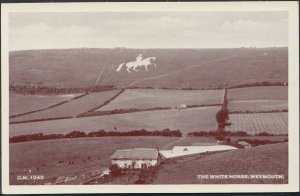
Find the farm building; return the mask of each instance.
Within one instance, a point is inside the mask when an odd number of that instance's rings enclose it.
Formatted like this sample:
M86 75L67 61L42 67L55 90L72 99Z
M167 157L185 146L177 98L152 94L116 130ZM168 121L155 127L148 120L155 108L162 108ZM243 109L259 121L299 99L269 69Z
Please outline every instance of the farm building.
M234 150L238 148L235 147L226 145L207 145L205 146L174 146L172 150L161 150L160 153L166 158L170 158L188 155L203 153L209 152L220 151Z
M133 169L147 168L153 166L154 166L159 162L160 158L159 152L157 149L137 148L132 148L134 149L117 150L111 157L111 163L112 165L116 165L120 168L129 168L127 169L135 168Z
M187 109L187 105L185 104L182 104L178 105L174 107L171 108L175 109Z

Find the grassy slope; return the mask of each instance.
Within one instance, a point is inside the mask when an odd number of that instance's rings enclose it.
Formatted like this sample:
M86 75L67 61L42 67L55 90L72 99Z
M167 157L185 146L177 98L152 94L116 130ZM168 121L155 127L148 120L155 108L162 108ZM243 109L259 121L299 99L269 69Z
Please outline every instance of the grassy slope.
M180 104L193 105L221 104L223 103L223 98L224 90L194 90L190 91L186 90L172 90L150 89L128 89L109 104L99 109L101 111L119 109L125 109L136 108L140 109L143 108L166 107L179 106Z
M165 164L158 171L154 180L153 184L232 184L230 183L239 184L246 184L250 183L252 184L287 183L288 177L288 143L280 143L278 144L265 145L247 149L242 149L226 152L203 156L198 155L190 157L178 159ZM243 175L247 174L249 175L256 174L260 175L265 174L272 174L285 175L285 179L281 180L267 179L217 179L211 180L213 179L205 180L207 179L198 180L195 175Z
M228 85L260 81L287 81L288 62L287 59L287 48L283 48L245 49L241 48L235 49L120 49L116 48L114 49L83 49L47 50L15 51L10 53L10 81L21 82L42 82L45 84L56 84L67 87L82 87L94 85L98 75L105 65L105 69L101 78L98 84L113 84L119 86L128 86L130 83L151 77L157 77L166 74L173 73L166 76L143 81L135 83L133 86L172 87L191 87L198 88L203 87ZM119 72L114 71L120 63L126 62L134 60L138 53L142 53L145 57L156 56L157 69L149 66L150 71L146 72L144 68L140 68L138 72L127 73L124 68ZM264 55L265 51L269 54Z
M67 139L54 140L30 142L10 144L10 183L19 183L15 180L17 175L28 175L28 169L31 169L33 175L38 174L43 174L48 182L53 180L59 176L74 175L78 175L88 171L109 167L110 161L110 157L117 149L125 149L134 147L159 148L177 139L172 137L107 137L103 138L89 138ZM74 161L74 164L70 165L69 161ZM27 181L18 181L21 183ZM90 155L90 160L87 159Z
M21 114L23 113L32 111L42 109L61 102L64 101L68 100L74 97L79 95L79 94L59 95L24 95L12 93L10 93L9 98L9 114L12 115Z
M58 120L45 121L28 123L14 124L10 124L10 136L38 133L40 132L45 133L67 133L76 130L82 130L87 132L104 129L107 130L114 130L114 126L119 131L124 131L140 129L153 130L161 130L166 128L175 129L180 129L183 133L198 130L216 130L217 124L215 117L216 112L221 108L217 106L212 106L210 107L205 107L180 110L168 110L152 111L140 112L121 114L101 116L91 117L77 118Z
M85 112L98 106L102 104L109 99L119 92L119 90L115 90L111 91L108 91L92 93L89 94L80 98L76 99L56 107L48 109L47 110L21 116L10 119L11 122L14 122L30 120L44 119L51 118L64 117L75 116Z

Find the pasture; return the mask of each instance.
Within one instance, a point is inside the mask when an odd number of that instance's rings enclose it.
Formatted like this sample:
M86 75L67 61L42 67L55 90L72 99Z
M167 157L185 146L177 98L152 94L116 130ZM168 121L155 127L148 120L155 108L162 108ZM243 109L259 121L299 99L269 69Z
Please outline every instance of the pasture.
M249 87L243 88L229 89L228 92L227 97L229 101L234 100L288 100L288 87L286 86L260 86L258 87Z
M217 129L217 122L215 116L216 112L220 109L220 106L212 106L208 107L193 108L182 110L168 110L150 111L130 113L110 115L90 117L77 118L54 120L34 122L14 124L10 124L10 137L18 135L40 133L48 134L53 133L67 133L75 130L79 130L87 132L104 129L105 130L114 130L115 127L117 131L141 130L139 129L154 130L161 130L168 128L173 130L178 129L184 134L191 131L202 131L200 130L211 131Z
M277 112L275 113L261 113L239 114L230 114L229 117L229 122L233 124L230 125L225 127L226 131L244 131L248 133L249 134L253 135L260 132L268 132L274 134L288 134L288 112Z
M45 181L36 181L35 183L39 184L40 183L53 182L60 176L80 176L84 173L92 170L108 168L110 164L110 157L116 150L121 149L133 148L134 147L159 148L177 139L173 137L106 137L104 138L87 138L65 139L17 143L11 144L9 145L10 155L10 183L13 184L31 182L25 181L17 181L16 178L19 175L28 175L28 170L30 169L32 175L36 175L41 174L45 176ZM75 182L79 184L80 180Z
M229 101L228 108L230 112L258 112L263 111L263 112L267 111L282 110L288 110L288 100L235 100L233 101Z
M55 49L16 51L9 52L10 59L9 64L10 71L9 76L11 81L18 83L28 82L35 83L39 82L43 79L44 84L52 84L62 85L67 88L74 87L86 87L93 86L101 70L105 65L105 71L99 84L103 85L108 84L114 85L118 87L127 87L134 82L134 86L162 88L160 87L179 88L187 87L200 88L220 87L265 81L276 82L286 82L288 79L288 47L282 48L245 48L223 49L138 49L116 48L99 49L95 48L67 49ZM149 66L148 72L142 67L136 72L128 73L124 67L119 73L115 71L119 64L134 60L140 52L145 57L157 57L156 61L157 67ZM267 51L268 55L264 55ZM36 77L38 72L39 77Z
M288 183L288 143L278 143L276 144L265 145L246 149L242 149L219 153L204 155L197 155L175 159L168 162L161 166L156 174L152 184L284 184ZM196 175L252 175L254 174L269 174L284 175L284 179L206 179L197 179Z
M42 111L29 114L22 116L17 117L10 119L10 122L28 121L31 120L48 119L52 118L73 117L85 112L98 106L102 104L111 98L119 92L119 90L114 90L112 91L108 91L91 93L87 95L82 97L63 104L59 106Z
M106 111L118 109L130 109L132 108L143 109L159 107L175 107L181 104L190 105L198 105L221 104L223 103L224 90L173 90L151 89L128 89L109 104L99 109L99 111Z
M25 95L13 93L9 93L9 114L10 116L29 112L46 108L64 101L67 101L75 97L81 95L79 94L75 94L55 95Z

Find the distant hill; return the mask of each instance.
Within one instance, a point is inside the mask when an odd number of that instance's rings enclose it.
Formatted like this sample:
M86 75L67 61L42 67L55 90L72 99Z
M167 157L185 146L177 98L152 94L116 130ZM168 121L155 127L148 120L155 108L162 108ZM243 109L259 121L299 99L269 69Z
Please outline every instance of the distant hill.
M19 84L41 83L43 85L57 85L60 87L87 87L95 85L97 78L102 71L98 84L101 85L114 85L118 87L155 87L178 88L199 88L218 87L266 81L275 82L287 82L288 78L288 48L261 48L211 49L128 49L124 48L102 49L82 49L59 49L43 50L11 51L9 57L10 81ZM143 67L138 68L138 72L133 71L128 73L124 66L119 73L115 71L120 63L131 61L135 61L136 56L141 53L144 58L155 56L157 67L150 66L147 73Z

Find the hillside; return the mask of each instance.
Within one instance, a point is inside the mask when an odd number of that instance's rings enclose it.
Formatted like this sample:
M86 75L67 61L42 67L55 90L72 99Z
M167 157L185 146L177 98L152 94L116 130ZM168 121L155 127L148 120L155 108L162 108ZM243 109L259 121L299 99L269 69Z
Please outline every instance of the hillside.
M222 153L218 153L206 156L198 155L171 160L160 167L156 174L152 184L233 184L249 184L267 184L288 183L288 143L277 143L279 144L274 144L259 146L247 149L240 149ZM233 179L197 179L197 175L284 175L284 179L239 179L241 178Z
M10 81L16 84L35 83L43 83L43 85L57 85L60 87L86 87L95 85L98 77L102 71L98 84L101 85L114 85L120 87L149 87L188 88L188 87L197 88L222 87L232 85L265 81L278 82L287 82L288 74L288 48L264 48L260 49L254 48L218 49L127 49L123 48L105 49L83 49L63 49L41 50L15 51L10 52L9 59L10 63L9 67L10 71L9 75ZM152 65L148 67L149 71L147 72L144 67L139 67L137 71L127 72L124 66L120 72L116 72L118 65L124 62L133 61L140 52L144 58L149 57L156 57L157 68Z

